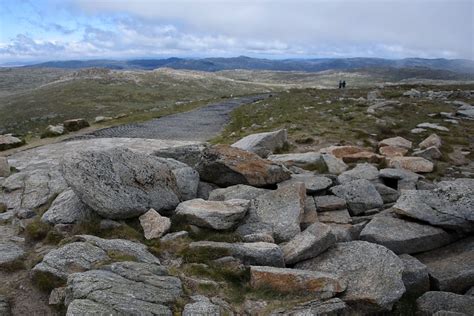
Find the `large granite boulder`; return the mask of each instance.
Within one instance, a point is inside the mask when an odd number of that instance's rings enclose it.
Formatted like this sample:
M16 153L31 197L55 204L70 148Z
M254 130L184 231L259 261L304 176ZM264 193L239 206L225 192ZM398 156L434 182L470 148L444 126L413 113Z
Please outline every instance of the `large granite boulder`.
M176 207L176 217L179 217L181 220L199 227L209 228L217 230L225 230L234 227L239 221L243 219L247 212L251 201L239 199L235 199L223 201L208 201L201 199L195 199L183 202Z
M438 312L441 312L436 315L474 315L474 297L467 295L460 295L448 292L432 291L431 292L427 292L422 296L416 300L417 310L422 315L433 315Z
M336 276L328 273L304 270L261 266L250 266L250 286L257 289L269 289L281 293L290 294L311 293L312 296L319 298L329 298L344 291L346 287L345 283Z
M353 241L351 242L337 243L319 256L296 264L295 268L324 272L334 274L347 283L347 287L346 291L342 293L341 298L350 305L361 311L373 312L391 309L393 304L399 300L404 293L405 289L402 278L402 273L404 268L401 260L391 251L383 246L363 241Z
M349 209L353 215L357 215L361 214L370 209L379 208L383 206L383 200L373 184L365 179L360 179L358 180L351 181L341 185L335 186L331 188L331 192L337 196L341 198L346 200Z
M286 128L272 132L268 132L249 135L241 139L235 143L230 146L238 148L255 153L262 157L266 157L271 154L276 150L283 147L288 141Z
M197 242L193 242L189 245L190 251L199 252L203 251L207 254L214 254L218 257L231 256L240 260L247 265L258 265L267 266L284 267L284 260L282 251L276 244L263 242L239 243L213 242L214 241L201 241ZM206 259L211 259L207 257Z
M416 258L426 265L433 283L434 289L442 291L447 291L462 294L466 292L474 283L474 264L474 236L461 240L447 246L417 255Z
M177 186L182 200L188 200L196 198L200 179L199 173L194 169L186 164L171 158L156 158L161 162L165 164L170 168L176 179Z
M405 295L413 297L417 297L430 290L430 283L428 271L427 267L417 259L407 254L404 254L399 256L403 263L404 267L402 278L406 289Z
M183 294L181 281L177 277L169 276L165 268L157 264L138 262L118 262L100 267L100 269L71 274L67 280L66 298L65 302L68 307L67 315L105 314L122 315L172 315L171 307Z
M332 232L331 227L322 223L317 222L311 225L288 242L279 245L283 252L286 264L294 264L301 261L315 257L326 250L336 242L336 238Z
M454 241L453 237L442 229L390 216L376 216L365 226L360 235L360 239L371 242L383 245L397 254L401 254L405 253L410 254L426 251L438 248L448 244Z
M217 145L205 149L201 160L197 167L199 173L202 180L222 186L229 186L239 184L246 184L258 187L263 187L276 184L290 178L290 172L280 165L261 158L255 154L236 148L225 145Z
M103 217L113 219L121 219L139 216L152 208L159 212L172 211L180 201L180 195L175 176L169 166L155 157L133 152L124 148L115 148L110 150L77 152L64 159L62 163L62 170L65 179L82 201Z
M453 181L442 181L437 184L438 188L434 190L404 190L394 207L396 213L426 222L432 225L448 229L470 232L474 231L474 179L457 179Z
M81 201L74 192L73 190L69 189L58 195L58 196L53 202L47 211L42 215L41 219L42 221L53 225L58 224L71 224L80 223L90 219L94 216L93 210Z
M208 200L219 201L223 201L233 199L238 199L251 200L268 191L267 189L257 188L252 186L239 184L239 185L230 186L226 188L219 188L214 190L210 192Z

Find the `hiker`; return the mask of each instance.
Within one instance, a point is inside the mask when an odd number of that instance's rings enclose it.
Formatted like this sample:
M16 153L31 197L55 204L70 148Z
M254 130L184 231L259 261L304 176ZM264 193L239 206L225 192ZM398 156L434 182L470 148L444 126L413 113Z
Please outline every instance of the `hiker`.
M342 87L343 89L347 86L346 85L345 79L342 83Z
M342 82L340 79L339 84L339 89L343 88L342 87Z

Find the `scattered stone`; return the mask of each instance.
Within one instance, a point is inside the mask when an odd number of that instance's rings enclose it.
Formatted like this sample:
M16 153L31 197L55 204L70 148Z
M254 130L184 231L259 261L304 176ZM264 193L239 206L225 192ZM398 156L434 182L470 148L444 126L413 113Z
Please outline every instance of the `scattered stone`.
M348 169L348 167L344 162L342 159L337 158L334 156L330 154L321 154L321 157L326 166L328 173L333 174L339 174L343 172Z
M0 269L13 267L18 264L21 264L26 253L25 252L22 247L21 247L16 243L8 241L0 241Z
M200 315L217 316L221 316L220 307L214 304L206 297L199 295L191 297L195 303L189 303L185 305L183 311L181 315L184 316L195 316Z
M379 171L379 176L386 185L390 184L390 187L395 188L399 190L406 189L404 190L411 189L416 189L416 184L418 180L423 177L408 170L392 168L386 168Z
M54 288L51 292L49 297L49 301L48 304L51 305L60 306L64 304L64 302L66 295L66 288L64 287L57 287L59 288Z
M255 153L262 157L266 157L271 154L278 149L283 147L288 142L287 133L286 129L276 131L272 132L261 133L249 135L245 137L233 144L231 146Z
M324 148L319 151L322 153L328 153L333 155L337 158L342 159L344 163L357 162L372 162L377 163L383 160L383 156L378 155L374 153L369 149L356 146L329 146L331 147Z
M403 93L403 96L411 98L420 98L422 96L421 92L415 89L411 89Z
M187 231L177 231L179 232L169 233L160 238L160 241L163 242L175 241L176 240L187 238L189 234Z
M298 263L295 267L298 269L304 269L329 273L334 274L347 284L346 290L342 293L341 298L350 305L354 306L357 310L374 312L391 309L393 304L398 301L405 292L405 288L402 280L403 262L391 251L383 246L363 241L354 241L350 242L337 243L319 256L303 262Z
M380 90L371 90L373 91L369 91L367 95L367 101L371 102L374 101L378 100L383 99L382 95Z
M138 216L153 208L159 212L173 210L180 201L180 195L175 176L167 164L152 156L136 153L124 148L115 148L110 150L98 151L87 151L75 153L65 159L62 163L63 176L82 201L103 217L113 219L122 219Z
M9 149L18 147L23 145L24 143L24 141L18 138L11 135L11 134L8 134L4 135L0 135L0 151L3 151Z
M375 183L374 185L377 191L380 195L382 198L384 204L387 204L396 202L399 197L399 193L398 191L383 184L379 183Z
M361 162L374 163L378 164L381 163L385 160L385 157L381 155L372 152L366 151L365 152L361 152L345 156L343 159L344 162L349 163L356 163Z
M442 144L442 140L441 139L437 134L433 133L421 142L420 143L418 147L422 149L426 149L433 146L439 149L440 148Z
M384 147L380 147L379 150L380 154L381 154L387 157L401 157L406 155L408 151L406 148L402 148L393 146L382 146Z
M41 220L46 223L54 225L57 224L71 224L80 223L90 219L94 216L92 209L83 203L82 203L73 190L69 189L58 195L58 196L53 202L48 210L42 215Z
M103 314L105 310L107 314L129 315L138 313L142 315L172 315L170 306L176 302L183 294L181 281L176 277L168 276L165 268L160 265L140 262L117 262L102 267L98 270L94 270L78 273L74 273L69 276L67 282L67 291L66 304L68 308L67 315L72 315L71 304L77 309L76 301L89 301L94 302L92 306L88 306L89 310L79 309L79 314Z
M267 266L284 267L284 261L283 254L279 246L272 243L261 242L243 243L231 243L207 241L201 241L197 242L192 242L189 246L190 251L204 251L216 254L220 257L231 256L241 260L244 265L258 265Z
M318 216L319 221L323 223L347 224L351 223L351 217L348 211L346 210L336 210L334 211L319 213Z
M388 166L392 168L399 168L408 170L417 173L427 173L432 172L434 168L434 164L430 161L424 158L420 157L392 157L388 159Z
M304 183L306 189L306 193L310 195L318 193L327 189L333 184L332 180L326 177L322 176L315 175L311 173L306 173L304 174L295 174L291 175L291 179L288 180L279 184L279 188L280 187L290 184L299 182Z
M387 108L391 108L395 106L397 106L401 103L399 101L387 100L389 101L384 101L376 103L377 104L372 105L367 108L367 113L370 114L374 114L379 110L383 110Z
M248 185L239 184L225 188L216 189L210 192L209 196L209 200L216 201L224 201L234 199L238 199L251 200L268 191L268 190L260 188L256 188Z
M407 149L411 149L412 147L412 142L402 137L396 136L398 137L388 138L383 140L378 143L379 147L388 146L403 148Z
M460 178L453 181L442 181L437 184L438 188L434 190L404 190L394 207L395 212L415 219L423 221L435 226L453 230L461 230L466 232L470 232L474 231L474 214L473 210L474 200L474 179L462 179Z
M421 123L417 125L417 128L433 129L441 131L445 131L448 132L449 130L448 128L441 126L435 123Z
M447 313L462 313L462 315L474 315L474 297L466 295L459 295L454 293L446 292L431 291L426 293L416 300L417 310L424 315L433 315L437 312L442 312L445 314L437 314L440 315L452 315Z
M328 300L319 300L319 299L308 302L302 303L288 309L279 309L271 312L271 316L282 315L340 315L344 315L349 313L349 309L345 302L338 298L332 298Z
M176 216L183 219L186 222L200 227L209 228L217 230L225 230L234 227L239 221L243 219L249 207L250 202L247 200L235 199L224 201L208 201L201 199L195 199L183 202L176 207Z
M361 214L370 209L379 208L383 206L383 202L382 198L372 183L364 179L359 179L361 180L356 180L340 185L331 188L332 193L341 198L346 200L347 205L352 214L357 215Z
M44 132L43 132L41 136L42 138L51 137L56 137L65 134L65 129L63 125L48 125Z
M435 249L451 243L453 239L450 235L443 230L439 228L408 221L390 216L376 216L365 226L360 235L360 239L371 242L383 245L397 254L402 254L406 253L411 254Z
M326 250L336 242L335 236L332 232L331 227L322 223L314 223L302 232L297 235L288 242L280 245L280 247L284 255L285 263L288 264L294 264L301 261L315 257Z
M427 130L423 128L415 128L410 131L413 134L420 134L426 132Z
M407 254L404 254L399 256L403 263L404 267L402 278L406 289L405 295L413 297L417 297L430 290L430 283L428 271L427 267L417 259Z
M463 294L474 284L474 267L472 263L474 260L474 238L470 237L456 242L447 246L417 255L415 257L428 267L429 274L433 282L434 289L442 291L448 291Z
M304 213L306 194L306 190L304 184L300 183L294 183L282 187L259 196L252 201L251 212L255 214L259 221L271 225L275 241L279 242L288 241L300 232L300 223Z
M6 177L10 176L11 170L10 172L10 167L8 161L6 157L0 157L0 177Z
M344 172L339 175L337 179L340 184L347 183L351 181L361 179L365 179L370 181L374 181L378 179L379 175L378 169L374 166L370 164L366 163L361 163L363 164L358 164L352 169Z
M112 120L114 118L110 117L102 116L99 116L95 117L95 123L100 123Z
M250 286L257 289L270 289L279 293L292 294L310 293L319 298L329 298L345 290L345 283L340 281L337 276L327 273L303 270L283 268L268 267L250 266Z
M428 160L433 161L438 159L441 158L442 154L440 150L437 147L433 146L422 150L415 151L413 152L413 156L420 157L424 158Z
M263 187L281 182L290 178L290 172L285 169L280 165L261 158L255 154L236 148L224 145L218 145L206 149L203 153L203 157L197 168L202 180L222 186L229 186L239 184L246 184L258 187Z
M0 315L5 316L10 316L11 314L10 306L8 300L5 296L1 295L0 296Z
M169 218L162 216L156 211L153 209L151 209L139 217L139 220L144 232L144 235L147 240L159 238L167 232L168 232L171 226L171 221Z
M308 152L304 153L297 153L287 154L269 155L268 159L275 162L282 163L288 166L296 166L302 168L312 169L318 166L322 166L322 158L320 153L314 152Z
M345 199L340 198L340 197L328 195L329 196L315 196L314 198L318 212L322 212L340 210L346 209L346 203Z
M66 130L66 131L71 132L77 131L84 128L89 127L90 125L85 119L79 118L80 119L75 119L67 120L63 122L63 125Z

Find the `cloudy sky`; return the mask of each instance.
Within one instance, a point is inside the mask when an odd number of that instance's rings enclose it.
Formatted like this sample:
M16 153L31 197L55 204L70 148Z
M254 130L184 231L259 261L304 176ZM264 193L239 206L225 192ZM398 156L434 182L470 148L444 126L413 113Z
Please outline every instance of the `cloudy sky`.
M396 58L413 57L474 59L474 0L200 0L0 0L0 63L68 59L159 57L179 56L184 57L235 56L241 55L270 58L348 57L373 57Z

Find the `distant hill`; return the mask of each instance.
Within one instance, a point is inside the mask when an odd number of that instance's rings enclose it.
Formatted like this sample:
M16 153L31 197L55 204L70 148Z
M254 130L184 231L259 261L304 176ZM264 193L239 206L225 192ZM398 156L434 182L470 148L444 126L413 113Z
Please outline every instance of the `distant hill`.
M433 59L411 58L396 60L376 58L332 58L310 59L292 59L276 60L252 58L243 56L228 58L214 58L192 59L177 58L159 59L146 59L126 60L122 61L116 60L85 60L53 61L26 66L24 67L33 67L37 68L41 67L75 69L82 68L99 67L113 69L136 69L149 70L159 68L165 68L193 70L212 72L237 69L254 70L295 71L316 72L328 70L345 70L379 68L393 68L397 69L406 68L413 68L422 71L425 69L440 70L466 74L474 74L474 61L470 60L456 59Z

